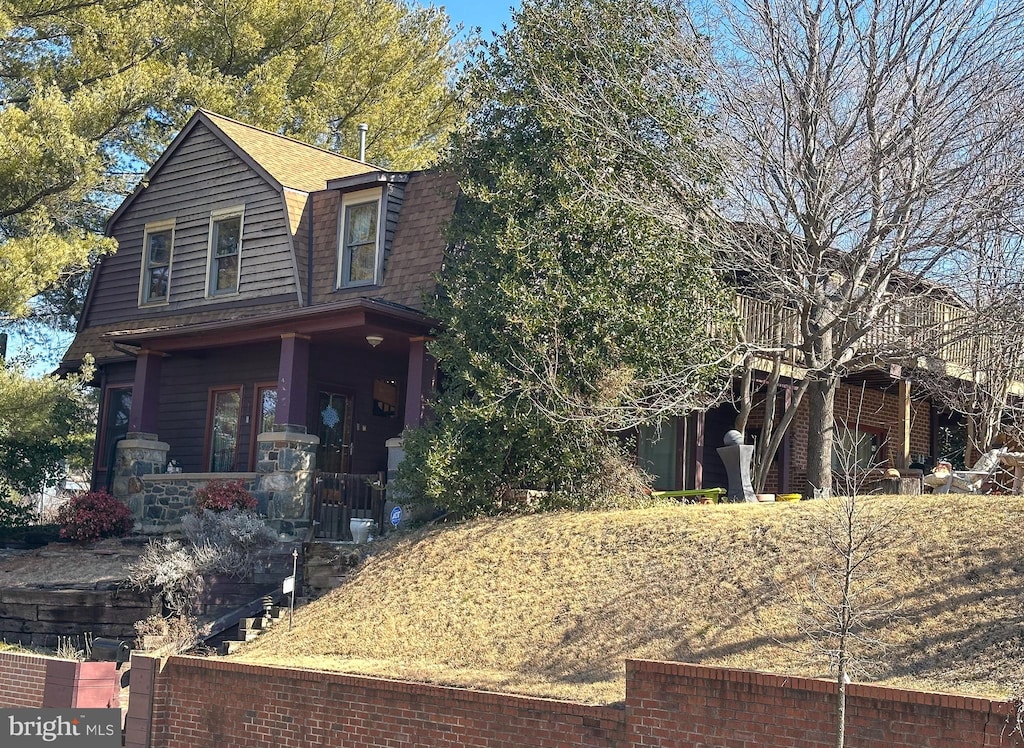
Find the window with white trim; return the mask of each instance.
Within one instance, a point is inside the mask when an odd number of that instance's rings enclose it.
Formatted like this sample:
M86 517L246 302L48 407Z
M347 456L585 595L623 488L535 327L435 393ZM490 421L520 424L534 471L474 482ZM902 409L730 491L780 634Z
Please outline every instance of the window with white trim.
M383 237L384 223L382 215L382 194L380 188L345 194L342 199L340 223L338 276L337 288L378 284L382 265Z
M238 207L212 213L210 221L208 263L208 275L207 296L213 296L237 293L239 286L244 208Z
M174 233L174 220L146 224L144 234L142 272L140 283L139 305L164 304L169 300L170 277L173 251Z

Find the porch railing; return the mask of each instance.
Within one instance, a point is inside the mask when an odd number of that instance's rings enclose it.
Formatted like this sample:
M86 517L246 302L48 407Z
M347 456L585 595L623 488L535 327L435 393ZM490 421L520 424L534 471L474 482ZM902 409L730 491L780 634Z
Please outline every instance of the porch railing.
M984 338L970 335L967 326L968 319L965 310L934 299L917 299L905 309L891 309L863 339L861 345L866 350L882 350L893 347L903 348L908 340L918 348L948 363L969 368L987 342ZM773 348L790 347L799 342L799 320L797 310L780 304L738 294L736 298L736 308L748 342ZM795 363L800 363L800 356L791 351Z
M383 527L384 500L383 473L369 474L355 474L316 472L314 476L312 507L312 518L316 524L316 538L351 541L350 520L354 518L374 519L379 529Z

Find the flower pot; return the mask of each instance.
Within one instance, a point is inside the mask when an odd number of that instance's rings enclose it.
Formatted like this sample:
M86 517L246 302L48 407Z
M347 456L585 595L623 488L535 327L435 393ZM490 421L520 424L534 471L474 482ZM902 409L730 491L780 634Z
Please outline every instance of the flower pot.
M772 502L776 501L776 495L773 493L763 493L755 495L758 502Z
M360 518L352 518L350 521L350 531L352 536L353 542L359 544L367 542L370 533L375 523L372 519Z

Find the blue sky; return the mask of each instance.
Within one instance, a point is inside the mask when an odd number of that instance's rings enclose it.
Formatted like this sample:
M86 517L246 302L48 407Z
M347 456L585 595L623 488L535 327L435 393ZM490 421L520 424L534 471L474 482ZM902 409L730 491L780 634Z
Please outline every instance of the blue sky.
M518 7L519 3L508 0L452 0L445 2L439 0L435 3L444 7L454 23L461 23L467 28L480 27L482 31L481 35L486 41L491 38L490 31L500 31L501 24L510 20L510 7Z

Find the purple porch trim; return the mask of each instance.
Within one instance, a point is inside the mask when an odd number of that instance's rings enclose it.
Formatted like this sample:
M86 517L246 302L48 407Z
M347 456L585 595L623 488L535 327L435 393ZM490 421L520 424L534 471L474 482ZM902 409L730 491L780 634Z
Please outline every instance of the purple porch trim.
M307 415L307 398L310 338L293 332L281 335L281 347L277 388L277 400L275 412L275 422L279 425L305 426Z
M424 408L426 397L432 392L436 366L434 360L426 351L426 343L431 339L424 337L412 337L410 341L405 409L404 426L408 428L418 427L424 419Z
M142 348L137 355L132 400L128 432L158 434L158 413L160 390L160 381L163 353Z

